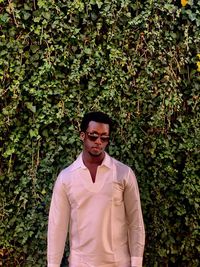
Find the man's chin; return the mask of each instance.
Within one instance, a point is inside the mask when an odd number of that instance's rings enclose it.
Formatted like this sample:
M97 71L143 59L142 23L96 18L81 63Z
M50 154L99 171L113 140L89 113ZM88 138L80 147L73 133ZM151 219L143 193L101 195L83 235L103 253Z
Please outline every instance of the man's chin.
M99 152L89 152L90 155L94 157L98 157L104 152L100 151L97 151Z

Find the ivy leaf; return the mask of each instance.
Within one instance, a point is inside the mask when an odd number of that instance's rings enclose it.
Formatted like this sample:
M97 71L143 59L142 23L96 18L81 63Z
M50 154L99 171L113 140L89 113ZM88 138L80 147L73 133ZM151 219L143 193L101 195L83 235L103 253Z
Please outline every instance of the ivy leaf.
M9 16L6 12L5 14L1 14L0 17L0 21L4 23L7 23L8 22L10 17Z
M27 108L33 112L34 114L36 111L36 106L34 106L32 102L27 102L25 103L27 107Z

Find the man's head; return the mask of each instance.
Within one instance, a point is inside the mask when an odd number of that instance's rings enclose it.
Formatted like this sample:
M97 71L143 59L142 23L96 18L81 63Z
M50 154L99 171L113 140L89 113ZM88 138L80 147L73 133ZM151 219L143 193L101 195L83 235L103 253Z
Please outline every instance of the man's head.
M83 118L81 124L81 132L86 132L89 125L90 121L93 121L101 123L106 124L109 126L109 134L110 134L112 127L112 121L108 115L102 112L88 112L90 113L86 113Z
M81 132L80 137L83 142L84 147L84 151L90 154L90 156L95 156L95 157L99 156L103 153L109 142L110 133L112 128L112 121L107 114L105 114L102 112L91 112L86 114L85 115L81 124Z

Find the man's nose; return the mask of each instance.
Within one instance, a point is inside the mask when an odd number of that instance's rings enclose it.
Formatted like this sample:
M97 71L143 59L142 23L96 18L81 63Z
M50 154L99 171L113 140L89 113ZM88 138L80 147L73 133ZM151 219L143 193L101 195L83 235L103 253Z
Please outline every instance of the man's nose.
M95 143L100 144L102 143L101 138L99 135L98 137L95 142Z

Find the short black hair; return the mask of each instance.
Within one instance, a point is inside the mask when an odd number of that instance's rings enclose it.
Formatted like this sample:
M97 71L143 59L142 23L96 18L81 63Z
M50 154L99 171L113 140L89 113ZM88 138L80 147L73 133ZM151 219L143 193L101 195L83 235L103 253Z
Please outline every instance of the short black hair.
M109 126L109 132L111 133L112 128L113 124L112 120L111 119L107 114L106 114L102 112L99 111L95 112L90 112L85 114L82 120L81 125L81 132L86 132L87 129L90 121L93 121L101 123L108 124Z

